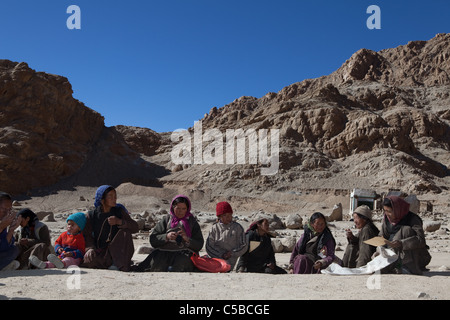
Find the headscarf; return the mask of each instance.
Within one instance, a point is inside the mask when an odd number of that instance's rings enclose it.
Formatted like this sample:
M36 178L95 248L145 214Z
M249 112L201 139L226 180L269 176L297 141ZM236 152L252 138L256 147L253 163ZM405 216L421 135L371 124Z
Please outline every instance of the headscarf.
M298 242L299 250L298 250L300 254L304 254L306 251L306 245L313 237L317 236L319 237L318 242L318 246L317 248L318 254L330 239L334 242L334 246L337 243L327 225L321 234L315 231L311 224L318 218L323 218L326 223L326 219L322 213L316 211L312 216L307 223L304 229L304 234L301 242Z
M97 190L95 196L95 200L94 205L96 208L102 206L101 201L105 192L108 188L113 188L112 186L108 185L101 185Z
M396 225L398 223L408 214L409 210L410 204L403 199L397 196L388 196L387 199L389 199L392 206L394 218L389 218L389 216L385 215L388 219L389 221L392 225Z
M257 229L258 224L259 224L264 220L262 219L252 222L246 231L246 233L247 233L252 230L253 230L253 231Z
M178 226L179 222L182 222L184 230L185 230L187 236L190 238L192 234L191 231L188 221L189 217L193 216L192 215L190 211L191 209L191 203L188 197L183 195L178 195L173 198L173 199L171 203L170 210L171 221L170 225L172 229ZM184 198L188 201L187 210L185 216L181 219L176 216L173 210L173 205L174 201L179 198Z
M102 185L96 190L94 206L97 208L102 206L101 200L103 199L103 196L106 190L110 189L114 189L115 188L109 185ZM116 207L118 207L122 209L125 213L130 214L129 212L123 204L117 203L116 202Z

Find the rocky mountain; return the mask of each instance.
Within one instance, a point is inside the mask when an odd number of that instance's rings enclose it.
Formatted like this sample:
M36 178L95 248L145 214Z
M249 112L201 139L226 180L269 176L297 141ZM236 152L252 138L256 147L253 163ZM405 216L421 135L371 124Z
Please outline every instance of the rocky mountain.
M158 135L149 129L142 129L134 134L130 134L121 127L105 128L104 118L98 113L74 98L72 88L67 78L32 70L25 62L19 63L0 59L0 189L15 194L25 193L34 188L50 186L65 180L67 187L74 184L89 185L102 184L105 180L120 183L124 181L137 181L149 184L153 183L158 168L141 159L140 152L148 154L152 149L132 149L136 144L135 135L149 139Z
M66 78L34 71L25 64L0 59L0 188L13 193L24 193L33 188L52 185L97 185L105 183L118 184L129 181L144 185L178 186L194 190L210 197L242 197L246 195L258 196L277 191L291 193L321 189L333 193L345 192L353 188L369 188L384 190L395 188L416 193L449 191L450 182L450 34L439 34L429 41L412 41L405 45L376 52L364 48L354 54L337 70L329 75L292 84L276 93L270 92L261 98L242 97L221 108L214 107L201 119L203 139L202 151L216 159L223 150L223 164L174 163L172 151L180 145L180 140L172 140L172 133L157 133L149 129L121 126L106 128L102 116L73 98L71 86ZM276 175L262 175L260 170L270 166L250 161L250 148L255 142L247 138L245 148L246 156L244 164L238 164L237 155L232 155L236 160L226 164L231 149L226 148L226 131L240 129L246 133L279 130L279 161ZM205 135L207 131L217 134L210 142ZM195 127L189 129L189 134L194 138ZM274 143L268 140L268 151Z
M415 193L448 190L449 184L450 146L450 34L440 34L428 41L414 41L399 47L378 52L362 49L351 56L340 68L330 75L295 83L276 93L271 92L260 98L242 97L219 109L214 107L202 120L203 131L213 128L225 133L227 129L263 129L278 128L280 132L280 169L275 176L260 176L260 165L208 166L184 165L182 172L179 165L177 172L163 179L190 181L202 188L211 183L219 183L224 187L234 187L240 190L268 189L293 190L322 188L335 189L346 189L362 187L386 190L396 188Z
M56 183L60 177L74 174L86 160L86 156L94 142L98 139L103 129L104 119L100 114L86 107L80 102L72 98L72 90L69 81L64 77L37 72L29 68L26 63L16 63L1 59L0 66L0 180L1 188L12 193L23 192L32 187Z

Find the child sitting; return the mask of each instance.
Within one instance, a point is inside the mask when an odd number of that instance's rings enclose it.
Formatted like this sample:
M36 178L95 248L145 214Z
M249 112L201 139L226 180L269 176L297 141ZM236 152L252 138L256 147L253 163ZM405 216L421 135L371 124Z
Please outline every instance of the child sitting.
M75 265L77 266L81 264L85 251L85 240L82 233L81 233L86 224L86 218L84 213L79 212L70 215L66 221L67 223L67 231L62 233L55 242L55 253L58 255L50 254L47 257L48 261L44 262L34 255L30 256L30 263L41 269L50 268L56 268L60 269Z

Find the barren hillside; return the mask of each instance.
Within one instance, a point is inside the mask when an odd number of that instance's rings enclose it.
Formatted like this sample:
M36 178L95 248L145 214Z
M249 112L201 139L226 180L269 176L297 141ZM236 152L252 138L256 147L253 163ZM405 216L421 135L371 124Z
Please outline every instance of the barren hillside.
M370 188L382 192L395 189L418 194L447 194L450 183L450 34L439 34L429 41L414 41L399 47L378 52L362 49L351 56L340 68L330 75L293 84L276 93L270 92L260 98L242 97L221 108L213 108L202 118L202 137L201 163L174 164L172 152L181 142L171 139L172 133L157 133L149 129L120 126L105 128L103 117L72 97L72 87L66 78L32 70L27 64L0 60L0 188L14 194L32 194L43 189L69 189L75 186L96 186L106 183L117 185L128 182L140 185L192 190L213 202L218 198L258 198L271 203L281 197L288 202L291 196L305 192L346 197L352 188ZM275 175L263 175L260 170L271 166L252 162L248 155L255 141L246 140L244 164L239 164L235 153L228 164L226 159L232 151L226 143L226 131L239 129L248 132L279 130L279 149ZM221 151L223 164L205 164L206 155L216 160ZM217 135L208 142L205 134L212 128ZM269 140L267 154L273 149ZM189 131L193 138L195 131L192 127ZM258 147L264 141L259 136Z

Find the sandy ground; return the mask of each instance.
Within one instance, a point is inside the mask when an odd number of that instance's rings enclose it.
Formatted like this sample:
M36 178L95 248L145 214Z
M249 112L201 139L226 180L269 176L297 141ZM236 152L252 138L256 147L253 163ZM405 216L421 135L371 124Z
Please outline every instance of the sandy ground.
M449 232L445 228L442 234L426 233L432 259L429 269L423 276L403 275L374 275L342 276L320 275L276 275L231 273L223 274L195 273L125 273L117 271L85 269L65 270L50 269L42 270L24 270L0 272L0 300L18 299L57 300L188 300L192 301L213 300L279 300L317 299L370 300L445 300L450 299L450 247ZM36 211L49 211L54 213L56 221L47 223L52 231L52 237L56 237L64 228L65 223L61 215L78 210L85 210L92 202L94 188L84 188L73 191L67 191L20 201L23 207L28 206ZM142 212L144 207L156 209L160 206L166 206L165 201L159 202L146 196L142 204L133 197L133 212ZM338 243L345 249L344 228L352 224L348 221L333 223L332 231ZM290 253L276 253L278 265L288 264ZM148 243L148 237L140 236L135 238L135 248ZM147 256L136 253L132 259L136 262L141 261ZM126 204L129 199L119 194L119 201ZM343 250L335 252L342 258ZM81 201L80 196L87 197Z
M71 270L59 270L55 269L12 271L0 273L0 299L22 299L55 300L64 299L94 300L98 299L105 300L148 300L221 300L225 297L230 300L257 300L328 299L360 300L385 299L433 299L450 299L450 271L441 271L440 267L449 261L448 254L433 254L429 272L422 276L400 275L342 276L320 275L275 275L231 273L223 274L193 273L124 273L117 271L85 269ZM289 254L277 254L277 261L289 260Z

